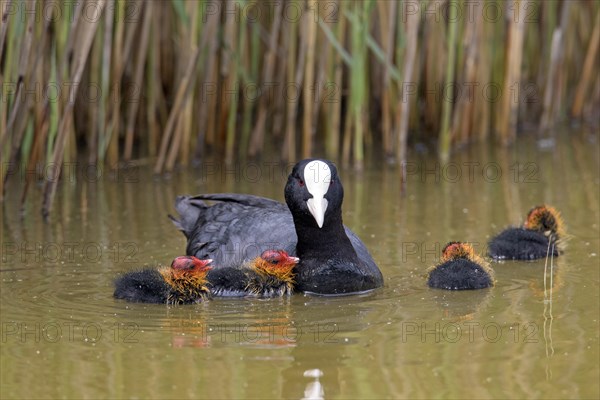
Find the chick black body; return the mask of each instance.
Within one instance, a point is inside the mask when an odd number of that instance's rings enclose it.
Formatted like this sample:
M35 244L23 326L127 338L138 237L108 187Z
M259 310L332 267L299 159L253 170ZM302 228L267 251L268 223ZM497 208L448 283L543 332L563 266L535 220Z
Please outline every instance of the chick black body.
M497 260L513 259L514 260L531 260L545 258L549 250L549 238L539 232L530 230L523 228L508 228L499 234L490 241L488 247L488 252L490 257ZM555 257L559 255L559 248L555 246L550 255Z
M171 288L165 281L162 275L155 269L144 269L142 270L129 272L116 279L115 286L114 297L118 299L123 299L132 302L154 303L161 304L166 303L170 293Z
M210 294L206 285L206 274L211 268L207 266L212 260L200 260L194 257L182 256L175 259L170 267L162 267L158 269L145 269L126 273L115 280L115 290L113 296L118 299L122 299L133 302L164 304L187 304L200 303L206 300Z
M459 258L447 261L435 267L429 274L427 283L430 287L434 288L450 290L460 290L481 289L493 286L493 278L482 266L468 259Z
M468 290L488 288L494 285L494 276L493 271L486 262L474 253L474 250L470 244L459 242L450 242L444 247L442 256L441 263L430 268L428 272L427 284L433 288L451 290Z
M214 297L251 297L266 298L279 297L292 294L294 289L294 274L292 270L299 260L295 257L291 257L284 250L267 250L259 257L239 267L230 267L211 270L207 276L208 283L211 293Z
M556 257L561 253L562 241L564 234L564 224L559 212L552 207L545 205L535 207L530 210L522 227L518 227L508 228L490 240L488 247L488 253L491 258L498 260L531 260L544 258L548 255Z

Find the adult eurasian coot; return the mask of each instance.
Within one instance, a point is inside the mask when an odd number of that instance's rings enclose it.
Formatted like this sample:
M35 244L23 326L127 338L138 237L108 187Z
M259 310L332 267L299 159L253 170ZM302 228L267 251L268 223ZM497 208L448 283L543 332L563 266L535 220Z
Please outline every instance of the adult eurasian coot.
M308 159L296 164L288 178L284 193L287 206L276 201L256 196L236 194L206 194L192 197L182 196L177 198L176 207L181 219L172 218L177 226L187 237L187 254L215 260L215 269L238 266L269 249L283 249L291 255L300 257L300 261L296 269L295 290L323 294L351 294L383 286L383 277L364 244L356 235L343 225L342 217L343 187L334 164L328 160ZM213 200L215 204L209 205L204 200Z

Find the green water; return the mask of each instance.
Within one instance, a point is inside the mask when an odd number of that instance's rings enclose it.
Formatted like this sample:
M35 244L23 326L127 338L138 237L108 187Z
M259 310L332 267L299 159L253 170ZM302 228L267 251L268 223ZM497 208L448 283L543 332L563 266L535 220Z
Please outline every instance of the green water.
M76 167L69 181L60 184L51 220L44 224L39 212L41 197L39 188L34 189L22 218L19 212L20 181L13 180L2 208L1 326L0 359L1 398L112 398L301 399L316 381L303 373L316 368L323 373L319 380L325 399L346 398L599 398L600 159L598 137L585 132L564 133L554 147L541 148L534 138L523 138L518 145L503 152L477 145L456 153L449 164L438 164L432 153L412 156L406 193L401 196L397 170L383 165L373 156L363 174L340 168L345 189L344 220L366 243L385 275L385 287L368 295L331 298L303 296L270 300L214 300L201 305L177 306L130 304L112 299L113 280L118 274L141 266L165 263L185 251L185 240L168 219L176 194L227 191L257 194L282 200L288 166L277 164L244 164L225 172L221 163L205 163L199 168L175 172L170 178L156 179L140 169L96 181L92 173L86 179ZM544 289L544 261L492 263L498 284L489 290L458 292L431 290L425 286L425 270L437 261L441 247L449 240L471 241L480 253L491 236L510 224L518 224L533 205L548 203L561 210L570 235L564 255L556 259Z

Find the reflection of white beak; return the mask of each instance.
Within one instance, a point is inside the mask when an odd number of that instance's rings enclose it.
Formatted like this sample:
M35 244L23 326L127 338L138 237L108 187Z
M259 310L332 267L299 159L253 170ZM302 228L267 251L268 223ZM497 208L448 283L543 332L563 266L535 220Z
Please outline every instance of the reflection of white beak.
M328 165L322 161L318 160L315 160L308 163L305 167L303 172L304 178L308 192L313 196L312 198L307 200L307 205L310 212L321 229L323 225L325 213L329 202L324 197L328 190L331 182L331 171Z
M307 205L310 212L315 219L319 228L322 228L324 222L324 218L328 203L327 199L323 198L318 199L316 198L312 198L307 200Z

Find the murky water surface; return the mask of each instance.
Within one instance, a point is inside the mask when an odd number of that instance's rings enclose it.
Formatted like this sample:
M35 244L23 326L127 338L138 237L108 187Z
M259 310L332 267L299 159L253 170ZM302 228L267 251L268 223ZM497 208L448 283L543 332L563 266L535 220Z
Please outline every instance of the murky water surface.
M411 157L406 195L401 196L397 172L374 157L362 174L340 169L345 189L344 220L366 243L385 275L385 287L368 295L330 298L295 295L291 298L268 300L217 300L198 305L174 307L125 303L112 298L114 277L140 266L167 263L185 251L185 240L168 219L176 194L226 191L257 194L282 200L288 165L260 163L239 165L226 171L221 163L204 163L200 168L177 172L169 179L157 179L138 169L96 183L79 175L76 182L60 184L51 222L43 223L39 211L41 195L32 196L22 219L17 209L20 192L12 182L2 213L1 324L1 398L199 398L216 399L316 397L322 391L325 398L597 398L599 394L599 356L600 164L598 138L587 132L571 132L558 139L555 147L528 137L504 153L477 145L454 155L450 164L439 164L431 152ZM490 237L508 225L519 224L530 207L547 202L562 211L570 236L565 254L555 260L553 274L544 287L544 261L492 263L498 284L490 290L459 292L432 290L425 286L425 270L437 261L441 247L449 240L471 241L483 253ZM320 369L321 378L305 377L305 371Z

